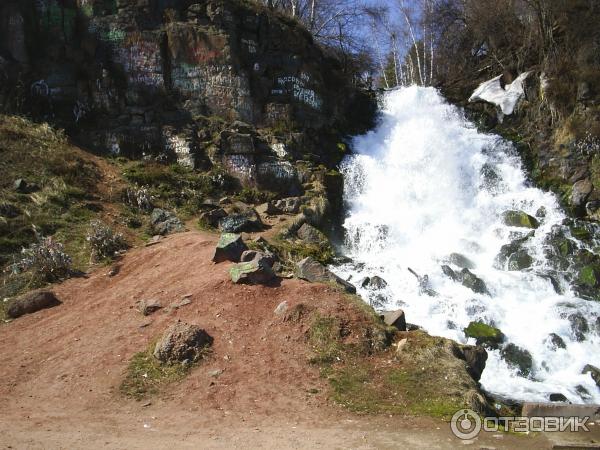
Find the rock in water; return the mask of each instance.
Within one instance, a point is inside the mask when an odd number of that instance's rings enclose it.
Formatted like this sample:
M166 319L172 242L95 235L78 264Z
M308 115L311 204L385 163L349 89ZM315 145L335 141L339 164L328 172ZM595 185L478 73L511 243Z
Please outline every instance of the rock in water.
M362 288L367 288L375 290L381 290L386 288L388 284L384 279L378 276L374 276L370 277L366 277L361 283Z
M198 326L189 324L182 322L177 322L169 328L155 346L154 357L162 363L169 364L182 363L186 361L192 363L197 361L202 358L207 348L211 346L213 342L213 338L204 330Z
M566 396L560 393L553 393L549 395L549 401L552 402L568 402L568 400Z
M54 307L60 305L61 303L51 291L38 291L34 292L28 293L12 301L8 307L6 313L9 318L17 318L24 315L33 313L43 309Z
M494 327L478 321L473 321L469 323L468 327L464 329L464 332L467 337L475 338L477 345L480 345L495 349L505 340L504 334L498 329Z
M490 294L484 281L465 268L460 272L460 276L462 281L463 286L467 287L476 293L490 295Z
M509 226L536 229L539 227L539 221L534 217L529 215L522 211L515 210L511 210L503 213L502 217L505 225Z
M382 315L384 321L386 325L394 327L400 331L406 331L407 328L404 310L400 309L399 310L388 312L384 312Z
M466 268L467 269L475 269L475 264L469 259L463 255L458 253L451 253L448 258L448 262L457 266L462 269Z
M215 250L215 254L213 257L213 262L218 263L225 261L239 262L241 257L242 253L248 249L240 234L224 233L220 237Z
M584 374L590 373L592 378L598 387L599 389L600 387L600 369L592 365L588 364L586 364L583 369L581 373Z
M533 367L533 360L530 352L512 343L508 344L502 348L501 353L502 358L507 362L509 366L516 369L519 376L528 377L531 375Z
M356 293L356 289L353 285L334 274L323 265L317 261L310 257L307 257L297 263L295 273L298 278L311 282L333 282L342 286L346 292L354 294Z
M547 339L547 343L551 348L555 350L560 348L561 349L565 349L566 345L564 341L558 334L554 333L550 333L549 337Z

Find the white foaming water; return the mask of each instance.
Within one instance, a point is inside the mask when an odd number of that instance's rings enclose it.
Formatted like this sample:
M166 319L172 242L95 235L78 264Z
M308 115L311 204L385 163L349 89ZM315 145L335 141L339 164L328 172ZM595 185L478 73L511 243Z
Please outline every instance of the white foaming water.
M347 237L346 252L355 262L331 268L339 275L355 283L364 299L374 294L358 285L362 277L378 275L387 281L384 309L404 308L408 322L423 326L429 333L472 344L461 331L472 321L479 320L496 325L510 342L530 352L534 363L533 374L528 378L518 376L515 368L510 368L497 350L491 351L481 381L486 390L509 398L527 401L547 401L550 393L562 393L573 403L600 402L600 392L589 375L580 374L585 363L600 367L599 337L593 326L600 313L600 303L577 298L563 281L566 294L557 294L550 280L538 275L548 266L543 248L548 233L565 218L554 196L529 185L513 147L496 136L478 132L455 107L447 104L434 88L413 87L387 92L380 124L376 129L355 139L353 145L356 154L347 158L342 165L345 181L345 197L350 211L344 225ZM542 206L546 215L526 246L535 261L527 271L505 271L493 267L500 248L524 230L503 225L502 212L517 209L534 215ZM476 265L471 271L484 280L491 295L478 294L445 276L440 268L455 251L467 257ZM588 320L590 329L582 343L575 339L567 316L580 311ZM416 279L408 270L408 266L421 275L429 275L430 286L439 294L436 298L421 293ZM549 333L557 333L566 342L566 349L553 350L547 343ZM582 385L590 395L580 394Z

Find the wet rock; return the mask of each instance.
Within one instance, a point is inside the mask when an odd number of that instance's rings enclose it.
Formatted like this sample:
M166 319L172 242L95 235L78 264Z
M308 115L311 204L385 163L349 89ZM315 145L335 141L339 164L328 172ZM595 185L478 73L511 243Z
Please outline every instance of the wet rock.
M172 213L162 209L156 208L152 211L150 220L152 228L155 234L161 235L165 235L178 232L184 231L184 226L182 222Z
M448 262L457 266L462 269L475 269L475 264L469 259L463 255L459 253L451 253L448 258Z
M407 331L407 326L405 318L405 313L401 308L395 311L385 312L381 315L386 325L394 327L400 331Z
M257 231L262 229L263 225L258 213L253 209L248 209L242 212L231 214L219 221L219 227L223 232L230 233L235 233Z
M328 241L327 237L319 230L313 226L305 222L296 232L297 236L305 242L309 244L318 245L316 246L325 245L329 242Z
M567 317L570 324L571 331L574 337L577 341L581 342L585 340L585 336L589 331L589 326L587 321L583 314L578 312L578 313L571 314Z
M460 276L451 268L447 265L442 265L441 268L443 273L449 278L454 281L460 281Z
M581 385L577 385L575 388L576 391L579 396L583 399L587 399L591 398L591 396L589 392L585 387Z
M478 321L472 321L464 331L465 335L476 340L477 345L492 348L498 348L500 344L504 342L505 338L504 334L497 328Z
M240 234L225 233L221 235L216 247L212 261L216 263L227 261L239 262L241 257L242 253L248 249Z
M521 376L528 377L531 375L533 367L533 360L530 352L512 343L509 343L501 349L501 356L511 368L517 369L517 373Z
M419 285L419 292L422 296L424 294L430 296L435 297L439 295L436 291L431 288L428 275L421 276L409 267L408 270L410 272L416 277Z
M274 280L276 276L272 268L272 264L269 259L259 255L252 260L245 262L241 262L231 267L229 272L232 282L236 284L267 284Z
M576 207L580 207L584 205L586 201L593 189L593 185L589 179L583 179L573 184L570 198L570 202L572 206Z
M549 395L549 401L552 402L568 402L568 401L567 397L560 393L553 393Z
M199 217L199 221L200 225L207 225L215 228L219 225L219 221L224 218L228 215L226 211L222 208L216 208L211 210L201 213Z
M524 249L520 249L520 250L510 255L507 262L507 269L510 271L518 271L526 269L530 267L533 263L533 259Z
M579 269L577 276L577 280L578 284L583 285L587 287L593 288L598 286L600 282L600 271L598 267L594 265L586 265Z
M556 274L552 273L537 273L538 276L549 281L554 289L555 293L559 294L563 294L564 293L561 285L558 279L557 278Z
M460 277L462 285L472 290L473 292L481 294L490 295L490 294L484 281L475 275L467 269L463 269L460 273Z
M345 291L352 294L356 293L356 289L353 285L334 274L330 271L322 264L310 257L308 257L296 263L295 274L298 278L311 282L333 282L338 284L343 287Z
M502 216L504 224L508 226L536 229L539 227L539 223L537 219L529 215L522 211L514 210L503 212Z
M594 381L599 388L600 388L600 369L592 365L588 364L586 364L583 369L581 373L584 374L590 373L591 376Z
M53 293L49 291L38 291L25 294L11 301L6 311L6 315L10 318L17 318L27 314L35 313L40 310L54 307L60 305L61 303Z
M192 363L197 361L202 358L206 351L213 344L213 338L204 330L198 326L189 324L182 322L177 322L169 328L157 343L154 350L154 357L162 363L167 364L171 364L182 363L186 361Z
M558 349L565 349L566 345L564 341L560 336L555 333L550 333L547 339L547 343L551 348L555 350Z
M384 279L378 276L374 276L370 277L367 277L363 279L361 283L361 287L370 289L375 290L381 290L386 288L388 284Z

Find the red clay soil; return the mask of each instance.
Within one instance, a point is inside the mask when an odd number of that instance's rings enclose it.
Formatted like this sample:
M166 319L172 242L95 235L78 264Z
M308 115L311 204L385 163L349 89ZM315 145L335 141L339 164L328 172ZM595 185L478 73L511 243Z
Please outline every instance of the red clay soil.
M0 366L0 448L8 448L254 448L458 448L464 445L450 434L448 424L437 419L355 416L329 402L327 381L320 377L318 368L308 363L310 351L305 342L306 323L284 321L272 312L285 299L291 306L301 302L334 314L352 314L346 297L326 285L310 284L297 280L283 280L278 287L232 285L227 276L228 262L216 265L211 262L216 236L189 231L166 238L157 245L130 250L120 263L118 275L108 277L109 267L99 268L85 278L71 279L53 288L63 305L20 318L0 328L2 359ZM147 348L169 325L178 320L199 325L215 338L211 355L181 381L172 384L146 402L125 397L118 389L132 355ZM495 448L547 448L546 440L506 435L485 435L472 442L477 449L482 445ZM165 308L145 317L135 307L139 300L158 300ZM192 303L172 310L167 306L180 302L186 296ZM223 372L218 378L209 376L209 372L220 368Z

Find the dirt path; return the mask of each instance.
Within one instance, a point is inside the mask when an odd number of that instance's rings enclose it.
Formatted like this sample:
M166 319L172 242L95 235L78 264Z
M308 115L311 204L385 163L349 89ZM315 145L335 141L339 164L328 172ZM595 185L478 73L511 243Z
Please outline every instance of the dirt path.
M460 448L466 444L453 437L446 422L428 418L355 416L328 402L327 381L321 378L317 367L307 364L308 352L305 342L306 324L284 322L272 313L280 302L313 304L327 311L343 311L347 302L328 286L286 279L277 287L231 285L227 276L227 263L215 265L210 262L216 239L214 235L190 232L166 238L157 245L131 250L119 264L118 275L108 277L109 268L100 268L84 279L72 279L53 289L64 305L24 317L0 328L2 359L0 366L0 439L1 448L117 448L121 449L174 448L415 448L443 449ZM179 383L174 383L151 400L151 405L124 397L118 389L131 356L147 347L165 328L178 319L203 326L215 339L211 356ZM546 439L506 435L487 435L467 444L475 448L549 448ZM146 318L136 310L137 300L158 300L165 308ZM188 297L192 303L178 308L167 307ZM220 368L224 372L216 379L209 372Z

